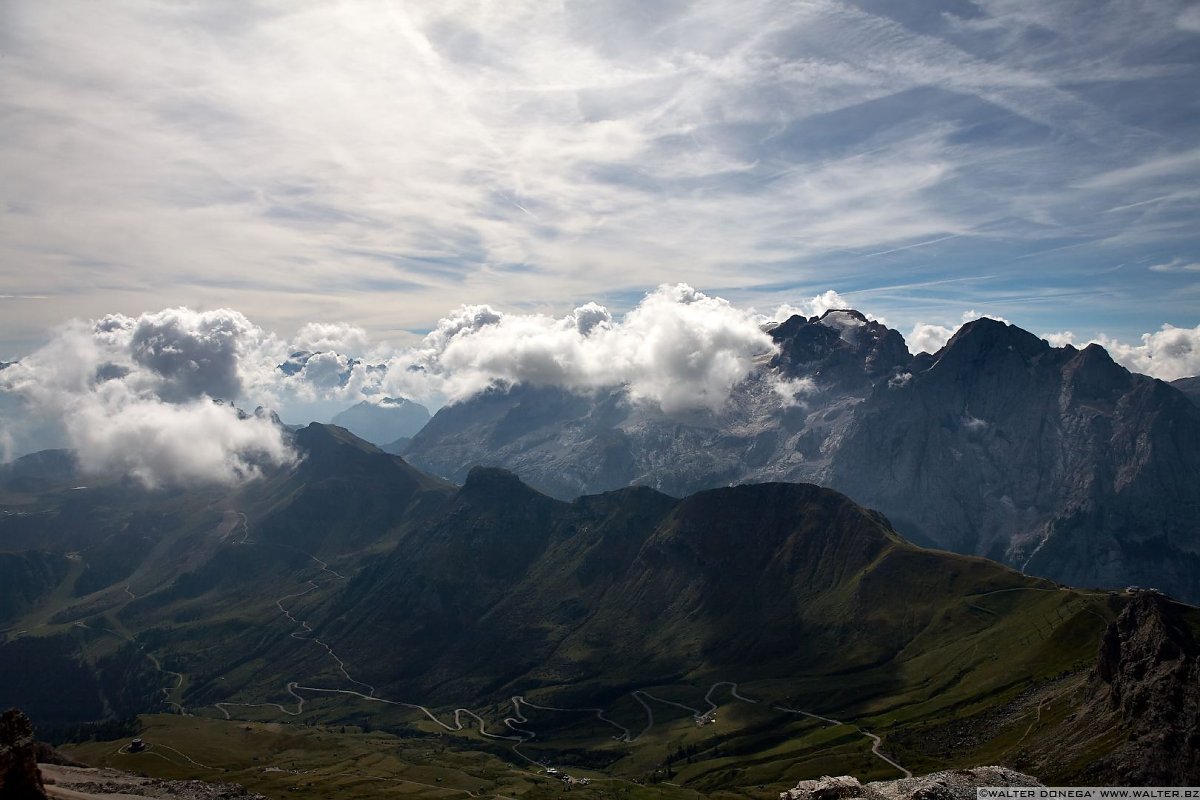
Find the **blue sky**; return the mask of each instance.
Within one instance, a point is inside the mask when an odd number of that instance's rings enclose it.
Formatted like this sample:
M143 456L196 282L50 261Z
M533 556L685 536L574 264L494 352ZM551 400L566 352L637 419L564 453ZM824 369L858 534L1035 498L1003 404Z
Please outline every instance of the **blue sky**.
M1000 315L1038 333L1072 330L1080 341L1101 333L1130 343L1165 324L1191 329L1200 321L1200 4L1176 2L840 2L475 2L97 3L48 1L0 4L0 360L22 356L65 320L173 307L232 308L285 337L309 321L347 321L361 326L377 341L409 342L462 302L558 314L591 299L623 311L657 284L681 282L767 312L829 290L907 333L918 323L956 325L967 310Z

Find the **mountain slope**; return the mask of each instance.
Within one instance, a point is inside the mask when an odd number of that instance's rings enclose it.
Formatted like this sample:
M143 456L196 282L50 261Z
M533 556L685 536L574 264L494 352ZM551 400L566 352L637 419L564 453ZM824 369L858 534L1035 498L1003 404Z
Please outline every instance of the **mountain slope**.
M477 469L438 520L400 540L392 556L350 581L322 618L337 630L332 645L357 665L359 678L403 696L433 696L449 702L466 692L480 697L517 690L521 684L569 683L576 687L663 681L691 674L736 675L740 679L868 668L893 658L967 594L1047 586L986 561L917 549L900 539L883 518L832 491L804 485L767 484L709 491L678 501L645 489L628 489L567 504L539 495L502 471ZM402 663L379 659L379 641L395 642L408 653Z
M228 667L246 660L247 638L261 648L289 635L287 630L262 638L279 613L273 599L292 590L298 570L320 574L321 557L350 567L392 547L399 524L445 502L453 488L338 428L314 424L294 433L294 444L304 457L292 468L276 470L239 488L211 487L149 491L120 480L89 478L87 487L72 487L78 477L60 468L70 460L42 454L17 461L0 497L0 578L6 579L0 600L11 633L0 646L0 675L29 663L58 664L92 701L63 701L61 687L51 671L0 684L0 703L20 703L50 726L86 721L124 707L127 714L147 697L177 705L182 696L161 693L164 683L175 684L171 667L192 672L197 685L217 680ZM138 654L156 651L155 660ZM111 699L128 695L130 703Z
M1200 406L1200 376L1193 377L1181 378L1171 382L1171 385L1183 393L1196 404Z

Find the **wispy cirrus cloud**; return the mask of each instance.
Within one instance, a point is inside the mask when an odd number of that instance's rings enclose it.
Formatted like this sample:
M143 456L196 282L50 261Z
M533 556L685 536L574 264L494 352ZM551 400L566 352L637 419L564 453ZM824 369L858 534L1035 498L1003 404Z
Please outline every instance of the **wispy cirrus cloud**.
M1187 261L1181 258L1174 258L1169 261L1151 265L1148 269L1155 272L1200 272L1200 261Z
M994 290L1085 285L1110 258L1196 261L1200 121L1181 111L1200 77L1191 7L1180 1L1045 4L1013 1L908 8L876 2L620 3L248 3L192 5L132 0L99 7L81 2L6 5L2 19L0 253L8 294L53 297L54 304L15 304L0 334L15 349L61 318L175 306L235 306L279 330L292 331L315 319L349 319L379 338L431 329L440 310L467 301L548 311L591 297L628 309L645 286L683 281L766 307L837 284L848 294L897 283L937 283L966 275L995 274ZM1121 293L1148 289L1117 273L1098 288L1088 313L1115 314ZM1150 288L1184 321L1180 274L1162 272ZM915 299L962 308L981 301L948 283ZM919 321L910 301L878 295L877 312L905 325Z

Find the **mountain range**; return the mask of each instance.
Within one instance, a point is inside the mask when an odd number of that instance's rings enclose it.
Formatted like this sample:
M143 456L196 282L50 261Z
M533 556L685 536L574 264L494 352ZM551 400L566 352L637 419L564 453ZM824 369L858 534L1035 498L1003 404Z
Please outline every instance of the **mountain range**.
M465 401L442 408L400 453L423 470L460 483L476 464L507 468L539 490L562 500L639 484L681 497L708 488L763 481L809 482L831 487L885 514L907 538L923 544L991 558L1052 580L1088 586L1152 585L1191 602L1200 598L1200 408L1184 394L1196 385L1185 380L1174 385L1125 370L1098 345L1057 347L1011 324L986 318L967 323L936 353L911 355L899 333L852 310L831 310L819 317L794 316L770 331L778 352L761 360L721 410L671 413L631 400L624 388L582 393L547 386L499 386ZM780 398L780 386L801 389L793 398Z
M1195 667L1196 611L1154 594L1072 590L981 558L919 548L902 538L885 517L826 487L778 482L705 490L680 499L637 485L565 502L542 494L505 470L476 467L459 487L421 472L342 429L314 424L293 435L304 460L237 488L148 491L117 476L82 479L68 454L51 452L19 460L0 473L0 585L6 586L0 663L0 704L20 704L51 730L162 709L220 719L354 721L414 736L463 731L467 713L492 737L509 735L519 757L628 772L648 758L670 765L680 745L662 730L700 730L718 704L761 716L712 737L694 739L695 785L715 789L745 780L722 766L725 752L741 753L784 782L837 770L875 778L896 774L895 762L919 771L1002 761L1046 779L1077 779L1119 759L1145 725L1136 712L1122 717L1121 699L1146 694L1187 698L1180 716L1166 717L1174 736L1194 736L1195 702L1179 684ZM1192 766L1171 767L1171 750L1142 743L1136 752L1174 780L1194 780ZM887 757L873 755L868 735L884 737Z

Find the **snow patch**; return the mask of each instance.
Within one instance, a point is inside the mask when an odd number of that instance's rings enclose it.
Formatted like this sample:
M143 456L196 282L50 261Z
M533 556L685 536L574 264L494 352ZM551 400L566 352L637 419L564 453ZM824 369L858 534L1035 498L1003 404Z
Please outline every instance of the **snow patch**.
M817 323L838 331L841 339L852 345L857 345L860 332L868 323L850 310L830 310Z

